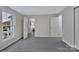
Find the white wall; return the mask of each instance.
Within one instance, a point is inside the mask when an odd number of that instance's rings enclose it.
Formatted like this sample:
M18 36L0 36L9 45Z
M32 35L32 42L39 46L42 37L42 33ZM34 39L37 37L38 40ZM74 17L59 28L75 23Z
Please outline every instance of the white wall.
M25 15L23 21L23 37L25 40L28 36L28 19Z
M35 36L38 37L49 37L49 16L34 16L35 20L36 18L35 27L36 27L35 30Z
M64 16L60 15L58 16L58 20L59 30L59 34L62 38L63 37L62 26L62 17Z
M50 24L51 28L50 31L51 29L51 37L62 37L62 18L59 18L59 16L57 17L52 17L50 18L51 22L50 20L51 26Z
M22 15L19 14L19 13L17 13L17 12L9 8L9 7L5 7L4 5L3 7L0 7L0 9L1 11L5 11L12 14L14 14L16 16L16 26L15 27L16 29L15 30L16 32L15 32L15 35L14 38L10 38L10 39L4 41L0 38L0 50L8 46L22 37L22 30L23 28L22 28L22 22L21 22L22 21ZM0 29L1 29L1 26L0 26ZM0 33L1 33L1 30L0 30ZM1 35L1 34L0 35Z
M57 15L36 15L38 16L34 15L36 16L28 16L28 18L35 18L36 20L35 24L36 30L35 28L36 32L35 30L35 36L38 37L63 37L59 35L61 34L62 35L60 31L61 30L59 26L59 20ZM51 19L54 23L55 20L57 22L55 24L51 24ZM55 34L53 30L53 29L56 30L57 28L57 31L55 31L57 36L55 36ZM53 26L53 25L57 25L58 26ZM53 19L56 18L58 19ZM51 28L52 28L52 29L51 30Z
M64 38L63 36L63 41L67 43L69 45L73 47L74 41L73 43L74 37L74 35L73 30L74 32L73 27L73 22L74 24L73 20L74 20L73 7L71 6L66 8L60 13L63 17L62 20L62 24L63 34Z

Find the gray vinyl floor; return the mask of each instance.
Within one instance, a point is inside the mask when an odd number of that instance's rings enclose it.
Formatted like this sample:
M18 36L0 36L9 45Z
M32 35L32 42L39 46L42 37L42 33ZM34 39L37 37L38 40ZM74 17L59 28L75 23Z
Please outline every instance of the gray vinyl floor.
M31 37L27 39L22 39L12 45L7 48L1 51L4 52L77 52L79 51L75 49L70 47L62 41L60 40L63 38L51 38L47 37L47 38L42 37L44 38L37 37L39 38Z

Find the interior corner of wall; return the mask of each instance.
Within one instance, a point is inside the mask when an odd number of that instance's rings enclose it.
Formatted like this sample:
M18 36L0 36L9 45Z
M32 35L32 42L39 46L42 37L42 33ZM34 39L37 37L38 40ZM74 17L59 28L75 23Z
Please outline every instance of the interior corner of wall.
M63 37L62 41L71 47L74 48L74 45L69 43L65 40L64 39Z

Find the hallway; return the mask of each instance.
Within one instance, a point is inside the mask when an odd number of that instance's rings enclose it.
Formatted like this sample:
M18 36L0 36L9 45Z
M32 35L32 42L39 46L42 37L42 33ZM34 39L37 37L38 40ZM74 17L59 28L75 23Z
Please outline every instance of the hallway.
M60 40L63 38L56 38L58 37L54 38L56 37L52 38L46 37L48 38L42 37L43 38L38 37L38 38L31 37L29 38L24 40L24 39L19 40L19 41L14 44L3 50L1 51L4 52L78 52L78 50L72 48L67 45L63 42Z

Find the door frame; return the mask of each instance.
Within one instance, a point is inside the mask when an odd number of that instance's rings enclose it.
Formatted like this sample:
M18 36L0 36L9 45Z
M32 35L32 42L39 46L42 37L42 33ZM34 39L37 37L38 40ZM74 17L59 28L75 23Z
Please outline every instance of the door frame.
M75 40L76 36L76 25L75 21L76 23L75 19L75 15L76 11L75 13L76 8L79 8L79 6L75 6L77 7L74 7L73 12L74 15L73 20L73 41L74 39L73 44L75 49L76 48L75 46L75 42L76 38Z

